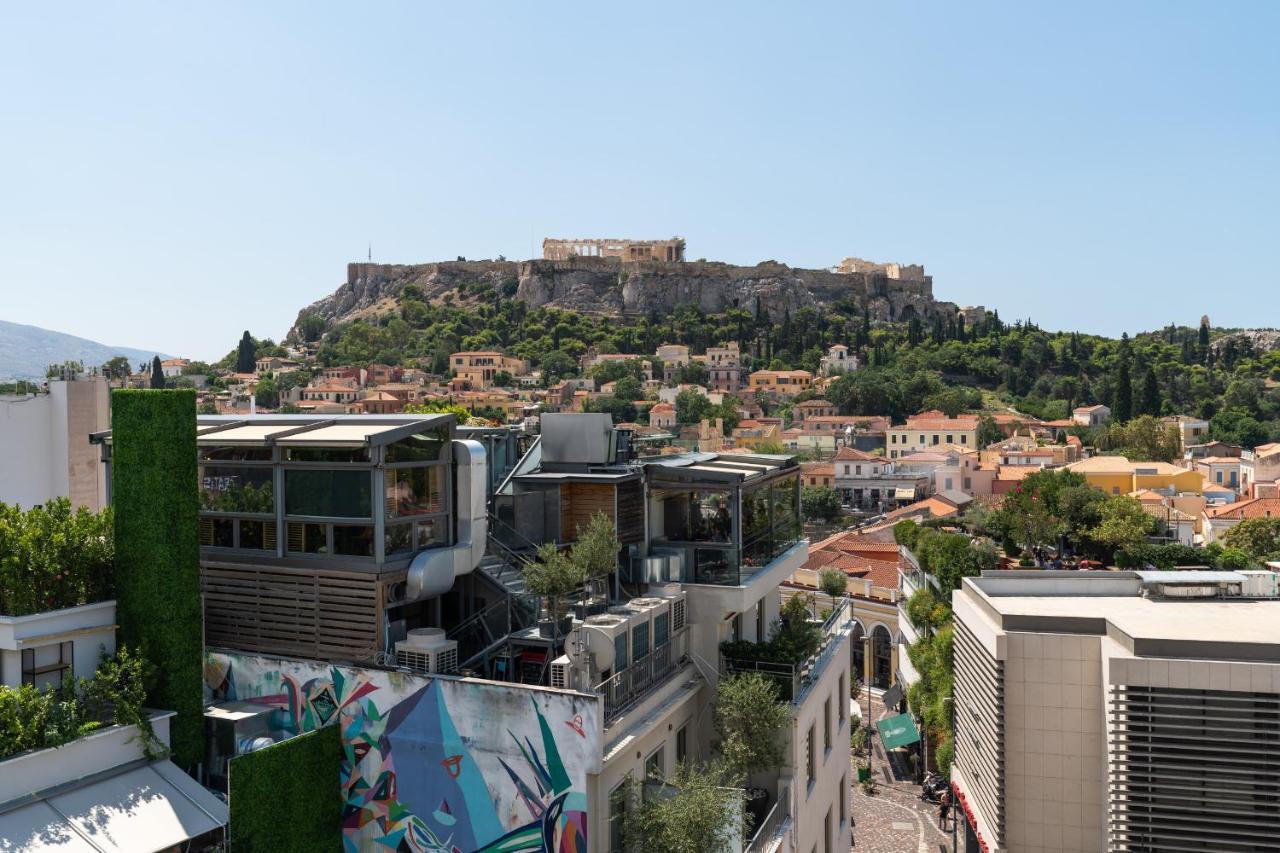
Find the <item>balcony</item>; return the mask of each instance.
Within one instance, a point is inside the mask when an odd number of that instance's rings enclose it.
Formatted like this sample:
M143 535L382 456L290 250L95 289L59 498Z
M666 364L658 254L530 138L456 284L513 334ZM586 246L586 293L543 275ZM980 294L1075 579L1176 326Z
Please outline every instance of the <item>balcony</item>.
M760 823L743 849L745 853L763 853L783 849L782 841L792 825L791 814L791 783L784 783L781 787L780 796L766 816Z
M853 621L851 602L847 597L839 602L822 624L820 645L814 653L802 661L794 662L759 660L743 657L725 657L723 670L727 674L756 672L772 679L779 685L781 697L797 706L802 704L810 686L820 678L827 663L833 658L840 646L840 641L849 631Z
M633 661L630 666L607 679L595 687L595 692L603 696L604 703L604 725L607 729L623 714L633 708L659 688L688 661L688 628L681 628L673 633L667 642L657 647L646 657Z

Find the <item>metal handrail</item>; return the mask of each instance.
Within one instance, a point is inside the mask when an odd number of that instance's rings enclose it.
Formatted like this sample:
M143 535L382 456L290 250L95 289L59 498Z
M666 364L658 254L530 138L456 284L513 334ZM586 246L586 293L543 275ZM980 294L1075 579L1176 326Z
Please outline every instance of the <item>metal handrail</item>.
M754 833L749 841L744 847L744 853L765 853L773 840L780 832L785 821L791 816L790 799L790 784L783 787L782 794L775 803Z
M680 669L688 659L687 627L673 632L666 643L656 648L649 654L595 686L594 692L603 695L604 713L604 722L606 726L664 683L669 676Z

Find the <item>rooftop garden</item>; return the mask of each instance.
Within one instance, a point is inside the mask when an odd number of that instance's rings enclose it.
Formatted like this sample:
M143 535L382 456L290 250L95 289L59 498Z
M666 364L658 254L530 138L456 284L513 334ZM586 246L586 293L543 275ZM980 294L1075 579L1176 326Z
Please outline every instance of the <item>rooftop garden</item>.
M114 658L104 655L93 680L69 679L61 688L41 690L28 684L18 687L0 686L0 760L28 750L58 747L105 727L113 725L136 725L140 728L147 757L159 758L165 750L153 732L145 709L146 683L150 676L149 668L142 657L122 646Z
M111 598L114 592L114 549L113 522L110 509L95 513L82 508L73 510L67 498L57 498L44 505L27 509L0 503L0 616L20 616L78 606Z

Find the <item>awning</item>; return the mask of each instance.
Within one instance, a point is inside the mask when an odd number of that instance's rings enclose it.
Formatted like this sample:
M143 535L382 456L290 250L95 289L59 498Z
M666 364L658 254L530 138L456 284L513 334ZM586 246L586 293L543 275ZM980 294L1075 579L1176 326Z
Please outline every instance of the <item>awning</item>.
M0 848L25 852L52 851L59 853L146 853L165 850L226 825L228 818L228 806L169 761L128 765L117 772L90 778L86 783L56 788L22 802L0 814Z
M902 500L914 501L916 496L915 488L902 488L900 487L895 489L894 494L895 499Z
M902 714L881 720L877 724L879 736L886 750L902 747L919 741L920 735L910 714Z

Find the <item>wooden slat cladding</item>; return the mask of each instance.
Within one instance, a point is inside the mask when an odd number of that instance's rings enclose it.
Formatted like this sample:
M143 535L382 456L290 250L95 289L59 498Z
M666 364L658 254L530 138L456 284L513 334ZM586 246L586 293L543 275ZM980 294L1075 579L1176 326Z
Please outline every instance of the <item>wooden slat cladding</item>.
M580 483L571 483L561 486L561 539L565 542L576 541L578 528L585 529L591 517L598 512L602 512L615 521L615 487L608 484Z
M253 566L235 567L205 565L202 572L206 641L209 645L245 651L341 660L373 660L379 651L381 615L388 578L356 573L283 569Z
M641 542L644 537L644 506L643 487L639 480L619 484L617 488L617 515L616 520L619 539L623 545Z

